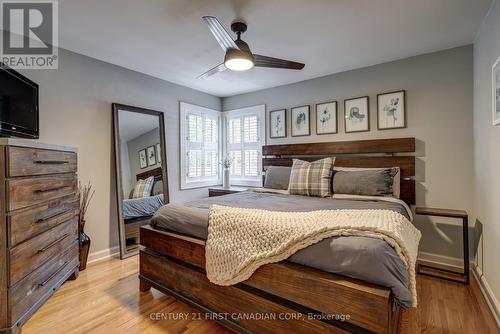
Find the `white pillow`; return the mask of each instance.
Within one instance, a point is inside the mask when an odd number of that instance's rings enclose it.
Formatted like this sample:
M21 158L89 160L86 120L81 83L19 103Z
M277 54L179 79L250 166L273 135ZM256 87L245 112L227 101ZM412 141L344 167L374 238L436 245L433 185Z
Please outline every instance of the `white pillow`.
M348 167L340 167L334 166L334 172L337 171L352 171L373 170L382 170L390 168L395 168L397 169L397 173L394 177L393 190L393 197L400 199L400 195L401 173L399 167L376 168L370 168Z
M139 180L135 186L132 198L136 199L137 198L151 197L151 193L154 182L154 177L152 176L144 180Z

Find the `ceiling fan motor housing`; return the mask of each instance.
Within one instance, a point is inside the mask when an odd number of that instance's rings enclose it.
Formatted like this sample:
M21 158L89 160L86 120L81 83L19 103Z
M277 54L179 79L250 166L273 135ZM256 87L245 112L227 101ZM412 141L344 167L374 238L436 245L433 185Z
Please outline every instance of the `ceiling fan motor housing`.
M249 47L247 43L240 39L239 39L235 41L235 42L240 49L240 50L235 49L231 48L227 50L225 57L225 62L230 59L241 58L247 59L253 63L254 63L254 58Z

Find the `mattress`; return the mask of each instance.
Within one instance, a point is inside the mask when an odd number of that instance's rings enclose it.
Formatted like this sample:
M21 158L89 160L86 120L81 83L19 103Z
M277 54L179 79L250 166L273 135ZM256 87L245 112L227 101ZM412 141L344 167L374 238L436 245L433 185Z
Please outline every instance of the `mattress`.
M123 200L123 207L122 207L124 219L127 220L144 217L152 216L157 210L163 206L163 194L159 195L134 199L127 199Z
M288 260L294 263L353 278L386 287L391 289L399 305L406 308L411 306L411 296L408 286L408 274L404 264L392 247L382 240L367 237L347 236L327 238L292 255ZM354 199L348 198L321 198L265 192L247 191L224 196L207 198L181 204L173 203L164 206L158 210L151 220L151 225L186 235L206 240L208 232L208 215L210 206L214 204L244 208L254 208L278 211L310 211L326 209L385 209L398 212L411 220L411 214L403 203L399 201L389 201L373 198Z

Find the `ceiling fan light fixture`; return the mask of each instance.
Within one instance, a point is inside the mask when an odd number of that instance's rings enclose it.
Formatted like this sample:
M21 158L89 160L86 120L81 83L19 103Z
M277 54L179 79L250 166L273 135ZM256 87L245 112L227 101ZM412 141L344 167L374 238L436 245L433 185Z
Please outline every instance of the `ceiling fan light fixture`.
M243 51L238 50L234 49L229 49L226 54L224 62L225 66L229 69L235 71L245 71L251 69L254 65L254 60L252 55Z
M247 59L241 58L236 58L234 59L230 59L225 62L225 66L229 69L235 71L244 71L248 70L254 66L253 62Z

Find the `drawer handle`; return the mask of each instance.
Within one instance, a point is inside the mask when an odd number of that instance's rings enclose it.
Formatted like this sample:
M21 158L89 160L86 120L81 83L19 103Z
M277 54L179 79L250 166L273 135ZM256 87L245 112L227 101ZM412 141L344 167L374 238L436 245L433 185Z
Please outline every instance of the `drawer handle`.
M54 218L55 218L71 211L73 209L69 209L65 210L62 211L58 212L57 212L51 215L46 216L41 218L36 221L38 223L42 223Z
M42 253L46 251L64 239L69 235L67 233L65 234L59 238L55 240L48 245L40 249L39 250L39 251L37 252Z
M33 162L37 164L52 165L68 164L69 162L70 161L56 160L37 160Z
M34 190L34 193L38 194L50 192L57 191L65 188L64 186L60 186L58 187L51 188L45 189L40 189Z
M61 267L52 274L46 279L42 282L37 285L40 287L42 287L49 283L55 276L62 271L68 262L69 261L65 261Z

